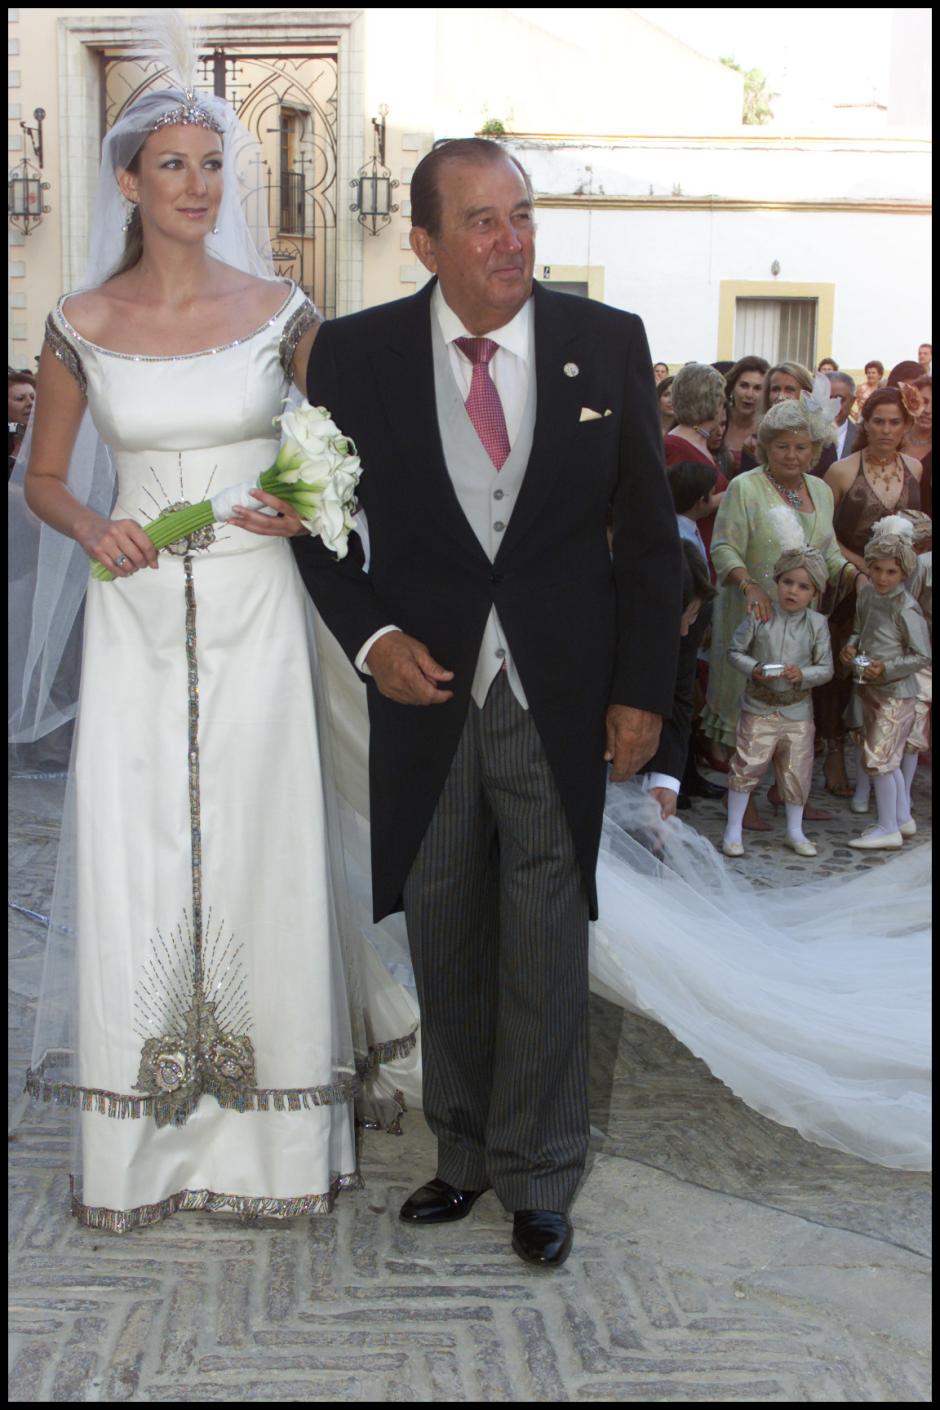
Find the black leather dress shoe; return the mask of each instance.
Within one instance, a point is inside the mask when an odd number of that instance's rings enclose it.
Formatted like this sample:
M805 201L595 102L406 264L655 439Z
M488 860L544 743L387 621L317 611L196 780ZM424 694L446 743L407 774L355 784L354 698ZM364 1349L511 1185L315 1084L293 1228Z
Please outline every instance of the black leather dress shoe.
M698 797L710 799L717 799L722 797L726 791L726 789L709 781L697 774L689 778L684 779L682 785L682 792L692 797Z
M401 1207L399 1216L402 1221L420 1224L433 1224L457 1221L465 1217L485 1190L461 1190L436 1177L412 1194Z
M567 1216L558 1212L539 1210L524 1210L514 1212L512 1248L524 1261L541 1266L557 1267L564 1263L572 1247L572 1226Z

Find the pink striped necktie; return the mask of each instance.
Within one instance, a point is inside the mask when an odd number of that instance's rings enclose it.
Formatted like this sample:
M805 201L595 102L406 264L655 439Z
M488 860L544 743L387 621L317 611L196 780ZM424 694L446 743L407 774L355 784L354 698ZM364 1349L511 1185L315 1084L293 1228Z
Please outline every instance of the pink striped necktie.
M498 471L510 454L510 446L502 404L496 387L489 372L488 365L499 345L491 339L480 337L463 337L453 340L473 365L471 388L465 404L467 412L483 446Z

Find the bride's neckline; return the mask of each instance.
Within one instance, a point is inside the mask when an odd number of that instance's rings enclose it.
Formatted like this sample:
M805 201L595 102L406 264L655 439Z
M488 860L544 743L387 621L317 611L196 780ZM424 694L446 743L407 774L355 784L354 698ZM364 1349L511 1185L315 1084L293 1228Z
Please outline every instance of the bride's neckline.
M85 346L105 355L140 362L176 361L212 355L239 346L253 338L277 321L291 301L298 286L291 278L289 292L277 311L253 330L223 344L187 353L169 354L125 353L99 345L82 335L69 321L64 312L64 305L71 294L63 295L58 304L58 314L73 336Z

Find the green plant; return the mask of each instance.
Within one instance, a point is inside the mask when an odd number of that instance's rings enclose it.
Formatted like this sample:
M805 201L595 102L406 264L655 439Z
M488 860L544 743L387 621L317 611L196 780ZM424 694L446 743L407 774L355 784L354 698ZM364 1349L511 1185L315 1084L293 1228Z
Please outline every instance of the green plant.
M774 115L770 105L771 100L780 95L767 89L767 77L758 69L746 70L731 57L722 57L719 62L744 76L744 102L742 121L745 125L762 125L772 120Z
M486 119L480 130L482 135L497 138L504 136L506 131L505 127L502 121L496 118Z

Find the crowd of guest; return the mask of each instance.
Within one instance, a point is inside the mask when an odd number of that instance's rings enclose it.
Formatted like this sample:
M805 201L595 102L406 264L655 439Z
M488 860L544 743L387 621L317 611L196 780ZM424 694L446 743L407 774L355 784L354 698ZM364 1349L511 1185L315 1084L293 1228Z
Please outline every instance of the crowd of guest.
M22 369L15 369L8 364L8 475L11 473L30 418L36 394L36 379L33 373Z
M665 362L654 365L666 465L685 554L701 560L715 589L715 602L702 600L692 644L699 655L677 687L677 713L685 722L681 768L676 767L678 743L671 739L672 778L651 765L647 783L660 801L671 795L684 810L695 796L716 797L723 791L698 770L731 777L736 825L763 831L769 827L755 800L753 739L742 744L742 698L749 730L771 737L774 775L767 797L774 809L787 805L787 843L800 855L814 855L801 823L834 816L808 803L808 784L796 784L793 736L812 743L827 792L864 812L879 751L865 745L860 699L901 696L919 701L918 723L895 748L906 750L905 774L912 774L919 754L929 750L929 657L925 663L922 640L900 639L898 661L888 661L874 677L850 669L861 621L873 616L870 599L890 594L894 622L930 615L931 563L932 346L921 344L917 360L898 364L886 375L881 361L870 362L861 385L832 358L823 358L815 375L800 363L746 356L733 363L684 363L673 374ZM780 682L765 680L740 649L746 621L748 644L762 623L764 645L782 632L802 630L807 642L826 639L825 663L788 664ZM879 822L859 846L894 846L911 833L909 776L905 802L898 803L900 834ZM914 577L897 586L889 569L907 561L908 534L911 560L924 554L913 600ZM886 522L902 544L889 562L871 558L873 538L888 543ZM872 561L889 575L890 591L872 578ZM880 714L871 706L872 729L885 730L887 704ZM808 609L813 627L798 628ZM784 724L770 729L767 714ZM829 386L821 393L819 373Z

